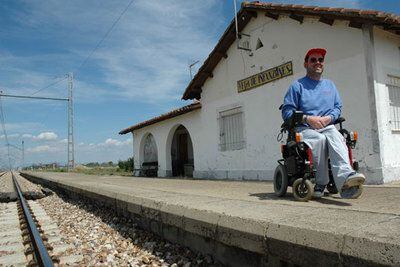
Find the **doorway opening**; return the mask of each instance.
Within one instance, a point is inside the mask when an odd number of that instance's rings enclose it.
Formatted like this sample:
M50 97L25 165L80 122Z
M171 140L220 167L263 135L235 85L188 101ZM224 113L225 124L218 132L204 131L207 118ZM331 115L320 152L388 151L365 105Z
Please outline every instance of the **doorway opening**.
M193 177L194 164L193 155L193 147L191 138L189 133L186 128L182 124L175 130L171 146L172 176L178 176Z

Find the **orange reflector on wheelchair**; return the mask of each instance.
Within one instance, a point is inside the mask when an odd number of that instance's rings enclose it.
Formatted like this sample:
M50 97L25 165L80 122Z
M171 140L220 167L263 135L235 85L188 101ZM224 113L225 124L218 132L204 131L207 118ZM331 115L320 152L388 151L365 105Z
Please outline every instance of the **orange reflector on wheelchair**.
M302 142L303 138L302 134L300 133L296 133L295 135L296 143Z
M358 132L356 131L352 132L350 132L350 139L353 141L357 141L358 139Z

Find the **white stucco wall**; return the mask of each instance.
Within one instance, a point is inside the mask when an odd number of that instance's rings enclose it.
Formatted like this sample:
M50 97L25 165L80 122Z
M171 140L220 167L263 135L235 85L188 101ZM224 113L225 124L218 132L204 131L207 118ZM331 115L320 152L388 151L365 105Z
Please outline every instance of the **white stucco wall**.
M203 133L199 118L201 110L196 110L189 113L157 123L135 131L133 132L134 148L134 160L135 166L139 166L143 161L140 155L143 153L142 148L140 144L145 137L150 133L152 134L156 143L158 152L158 161L159 167L158 176L163 177L172 176L171 155L171 147L173 140L173 136L177 128L182 125L187 129L191 139L191 144L193 148L193 152L197 150L200 143L193 140L200 140L199 136ZM196 169L196 153L193 153L195 164ZM191 155L192 151L189 151L189 155ZM189 142L187 146L191 146Z
M313 18L306 18L302 24L283 15L277 20L270 19L259 13L257 18L252 20L246 27L243 32L251 35L252 57L248 52L236 49L236 43L227 52L228 58L222 59L213 72L213 78L209 78L203 86L201 98L202 108L198 110L134 131L135 154L140 155L139 141L149 132L153 134L158 147L159 176L169 176L171 171L170 148L174 131L181 124L185 126L189 132L193 144L194 156L194 177L200 178L261 179L272 180L277 160L281 158L280 145L276 140L282 120L278 109L291 82L306 75L303 65L305 52L312 47L325 47L327 51L324 77L334 81L342 97L343 105L342 115L346 118L345 127L349 130L357 130L359 134L359 141L354 154L360 162L361 171L367 174L367 183L381 183L383 179L381 147L383 148L385 166L393 166L399 163L387 159L391 152L387 131L376 132L376 126L370 119L375 117L384 122L385 95L378 93L374 94L374 83L368 82L367 73L373 72L365 66L372 66L368 53L371 48L365 31L348 27L348 22L336 20L333 26L326 25ZM246 144L244 149L232 151L219 151L219 132L218 116L220 111L240 105L244 113L244 132ZM293 75L242 93L237 92L237 81L288 61L293 61ZM393 51L393 45L388 47L385 42L379 43L381 39L376 32L375 58L378 69L388 49ZM264 46L254 52L258 37L262 41ZM395 59L391 59L390 68L398 68ZM373 104L376 100L381 111L378 115ZM400 136L390 134L390 138L397 140ZM139 159L135 156L135 164L139 163Z
M332 26L321 23L314 19L306 18L303 24L286 17L282 17L277 21L266 18L260 13L258 18L251 21L243 31L251 35L251 45L253 49L259 37L265 46L253 52L253 56L249 56L248 52L238 50L233 45L228 52L228 58L220 62L213 72L215 77L208 80L203 87L202 100L202 117L203 123L208 125L207 135L203 139L211 140L210 146L200 146L204 151L200 152L198 157L199 162L197 170L206 172L205 177L211 168L214 172L229 173L231 177L254 179L271 179L273 171L276 166L276 160L281 158L279 144L275 141L282 121L278 108L282 102L284 94L292 81L305 75L303 64L305 52L312 47L325 47L328 51L324 76L334 81L339 89L344 103L343 114L347 119L346 128L360 131L359 149L355 152L356 156L361 153L360 160L361 167L365 169L367 164L370 171L378 168L372 148L372 143L369 139L371 128L369 111L369 106L358 103L369 103L366 87L366 74L362 33L360 29L349 28L346 22L338 21ZM243 104L245 123L246 149L237 151L218 152L218 125L216 121L217 110L235 103ZM265 85L243 93L237 93L236 85L237 81L264 70L281 64L288 61L293 61L294 75Z
M389 91L387 85L387 75L392 75L400 77L400 37L379 29L374 29L374 44L376 60L376 69L375 88L376 92L379 128L380 134L382 138L380 138L380 146L382 153L382 163L385 182L400 179L400 158L398 155L398 151L400 151L400 132L392 132L391 128L390 119Z

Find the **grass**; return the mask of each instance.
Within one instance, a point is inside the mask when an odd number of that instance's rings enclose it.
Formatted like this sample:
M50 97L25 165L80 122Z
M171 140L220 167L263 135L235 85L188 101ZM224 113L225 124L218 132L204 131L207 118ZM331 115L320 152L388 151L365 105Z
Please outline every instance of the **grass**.
M123 170L117 167L78 167L73 170L73 173L80 173L89 175L106 176L112 175L121 176L132 176L132 172ZM46 169L40 170L38 171L53 172L67 172L65 168L58 168L56 169Z

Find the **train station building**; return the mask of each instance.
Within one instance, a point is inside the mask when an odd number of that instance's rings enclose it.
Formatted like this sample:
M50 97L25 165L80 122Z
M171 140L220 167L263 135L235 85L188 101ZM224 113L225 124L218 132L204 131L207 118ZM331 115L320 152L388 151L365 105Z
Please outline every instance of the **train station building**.
M280 144L277 139L282 121L279 107L289 86L294 80L305 76L304 55L311 47L324 47L327 51L323 77L334 81L343 101L342 116L346 118L345 128L359 132L359 140L353 155L359 162L361 172L365 173L369 184L378 184L400 179L400 95L400 16L377 11L336 8L327 8L255 2L244 2L237 16L238 40L234 19L230 24L183 94L182 100L194 100L191 104L124 129L119 134L133 133L135 172L136 176L151 175L160 177L183 176L213 179L272 180L274 171L281 157Z

